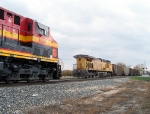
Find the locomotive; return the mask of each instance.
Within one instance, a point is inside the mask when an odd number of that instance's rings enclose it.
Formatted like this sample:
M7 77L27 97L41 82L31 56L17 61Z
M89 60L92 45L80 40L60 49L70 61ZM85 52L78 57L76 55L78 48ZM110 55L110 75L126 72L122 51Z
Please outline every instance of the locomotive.
M74 57L76 60L76 64L73 65L73 76L76 77L81 78L79 77L84 78L92 78L97 76L102 77L104 77L109 76L107 77L114 76L125 76L129 75L127 76L133 75L137 76L142 75L142 71L133 69L132 68L128 68L120 66L115 64L110 64L112 63L108 60L103 59L99 58L96 58L92 56L80 54L76 55Z
M0 7L0 80L9 83L15 83L21 80L27 81L28 82L32 82L36 80L42 80L45 82L49 81L51 79L59 79L61 76L61 65L59 64L58 53L58 44L55 39L51 36L50 29L49 27L33 19L26 17L25 17L14 12L8 10L4 8Z

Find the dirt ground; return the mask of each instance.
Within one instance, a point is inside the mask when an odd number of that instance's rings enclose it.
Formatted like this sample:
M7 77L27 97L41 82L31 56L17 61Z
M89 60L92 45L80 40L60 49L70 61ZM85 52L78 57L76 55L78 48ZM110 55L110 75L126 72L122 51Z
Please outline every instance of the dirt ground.
M29 111L28 110L28 114L150 114L150 82L146 81L131 81L129 82L123 83L123 84L119 86L115 86L107 88L100 89L100 93L93 96L79 99L64 99L64 104L52 106L41 107L37 107Z

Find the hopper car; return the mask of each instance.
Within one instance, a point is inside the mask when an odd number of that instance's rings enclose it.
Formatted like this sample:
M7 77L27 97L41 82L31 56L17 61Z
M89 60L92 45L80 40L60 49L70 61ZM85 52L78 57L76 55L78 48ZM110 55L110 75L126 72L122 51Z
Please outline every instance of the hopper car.
M125 67L117 65L118 64L111 64L111 61L99 58L96 58L92 56L80 54L76 55L74 57L76 60L76 64L73 65L73 75L74 77L83 78L98 77L96 76L100 77L104 77L109 76L107 77L114 76L133 76L131 75L137 76L141 76L143 72L144 71L137 70L130 68Z
M23 80L28 82L32 82L36 80L42 80L45 82L51 79L59 79L61 76L61 66L58 61L58 44L56 40L52 37L50 31L50 27L35 20L21 15L1 7L0 8L0 80L9 83L14 83Z

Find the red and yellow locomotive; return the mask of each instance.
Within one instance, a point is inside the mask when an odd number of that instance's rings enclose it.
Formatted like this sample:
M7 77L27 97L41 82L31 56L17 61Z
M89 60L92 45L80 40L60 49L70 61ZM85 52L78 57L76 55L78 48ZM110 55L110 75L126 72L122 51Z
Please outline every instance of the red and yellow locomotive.
M50 28L47 26L32 19L24 17L11 11L5 9L1 7L0 8L0 80L3 80L9 83L17 82L19 80L27 80L28 82L32 82L33 80L37 80L41 79L44 81L48 81L49 79L56 78L60 78L61 76L61 65L58 64L58 44L53 38L50 33Z

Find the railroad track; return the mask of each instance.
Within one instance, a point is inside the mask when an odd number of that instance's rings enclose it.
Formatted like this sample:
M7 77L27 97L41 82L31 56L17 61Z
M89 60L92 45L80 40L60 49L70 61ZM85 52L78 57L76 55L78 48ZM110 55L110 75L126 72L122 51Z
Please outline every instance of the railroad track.
M4 82L0 82L0 88L3 87L10 87L25 86L37 85L52 84L56 84L69 82L73 82L88 81L100 80L111 79L115 79L120 78L131 77L129 76L114 76L112 77L104 77L98 78L100 77L90 78L85 78L87 79L81 78L63 78L54 80L50 80L49 82L38 81L30 83L28 83L25 81L19 81L18 83L8 84Z

